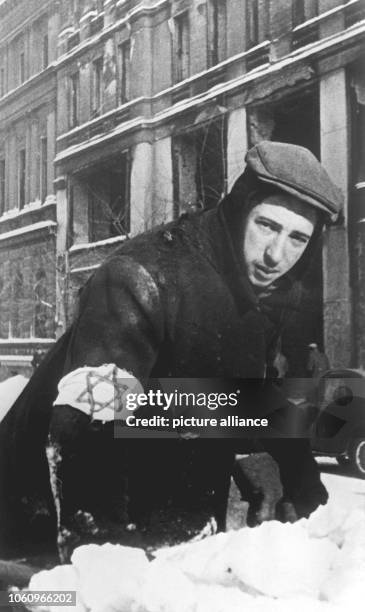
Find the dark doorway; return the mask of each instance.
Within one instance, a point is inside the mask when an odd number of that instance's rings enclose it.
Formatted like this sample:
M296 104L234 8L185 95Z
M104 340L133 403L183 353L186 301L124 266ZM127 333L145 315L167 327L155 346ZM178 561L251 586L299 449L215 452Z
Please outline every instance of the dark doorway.
M125 152L102 161L97 165L91 166L74 176L70 194L73 235L83 236L78 241L96 242L120 235L126 235L130 230L130 162L129 153Z
M274 129L272 135L272 140L297 144L308 148L318 159L320 156L320 133L319 110L319 95L316 89L314 92L305 92L301 95L280 100L273 108Z
M130 183L129 170L129 154L125 153L95 168L88 178L89 212L89 241L94 242L120 235L124 235L128 233L130 228L129 205L129 187Z

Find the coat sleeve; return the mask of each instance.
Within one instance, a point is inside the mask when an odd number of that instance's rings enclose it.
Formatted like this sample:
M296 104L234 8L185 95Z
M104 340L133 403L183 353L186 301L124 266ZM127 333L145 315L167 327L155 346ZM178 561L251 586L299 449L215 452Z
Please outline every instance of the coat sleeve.
M112 382L116 390L127 381L127 386L138 383L143 385L150 375L163 340L164 330L164 319L159 288L150 272L143 266L129 256L116 256L100 267L81 292L78 311L73 327L73 331L66 359L64 375L59 384L55 405L67 404L86 412L85 405L93 401L91 391L96 397L101 389L98 383ZM94 380L90 386L90 376Z
M82 291L77 314L69 330L64 334L45 358L16 402L0 425L0 545L2 556L22 555L29 545L31 551L38 541L56 541L55 527L56 523L54 505L49 484L49 468L44 449L48 437L53 403L59 392L60 381L77 369L94 368L109 364L111 373L116 368L127 372L142 381L149 377L163 340L164 318L159 289L151 274L141 265L131 258L120 255L108 261L99 268ZM39 508L45 509L45 521L41 521L41 535L32 520ZM76 399L81 395L78 390Z

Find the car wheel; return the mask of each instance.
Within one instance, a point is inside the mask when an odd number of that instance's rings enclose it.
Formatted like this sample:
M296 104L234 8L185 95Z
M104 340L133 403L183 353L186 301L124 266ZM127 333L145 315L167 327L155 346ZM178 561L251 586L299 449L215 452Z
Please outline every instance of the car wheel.
M354 439L351 445L349 451L349 457L352 467L359 477L365 478L365 437Z
M342 467L348 467L350 463L350 460L348 456L346 455L337 455L336 458L337 463Z

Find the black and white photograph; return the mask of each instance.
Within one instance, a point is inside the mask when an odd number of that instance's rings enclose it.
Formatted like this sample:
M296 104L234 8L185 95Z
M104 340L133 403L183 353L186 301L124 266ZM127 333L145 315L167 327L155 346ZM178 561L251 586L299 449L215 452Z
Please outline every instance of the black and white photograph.
M0 611L51 612L355 612L363 609L365 597L365 0L0 0Z

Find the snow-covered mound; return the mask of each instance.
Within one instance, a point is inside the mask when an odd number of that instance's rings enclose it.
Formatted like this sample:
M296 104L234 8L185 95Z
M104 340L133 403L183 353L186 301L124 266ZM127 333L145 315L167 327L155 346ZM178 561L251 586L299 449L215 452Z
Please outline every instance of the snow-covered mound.
M329 504L316 511L310 519L284 525L275 521L264 524L254 529L245 528L207 538L199 542L189 543L157 551L154 560L149 561L141 549L109 544L81 546L73 552L71 565L57 567L48 571L42 571L32 577L29 590L77 590L77 612L294 612L344 612L361 610L365 599L365 511L336 508L336 504ZM53 611L53 607L41 607L38 611ZM53 612L61 612L63 607L57 606Z
M22 375L16 375L0 383L0 422L1 422L17 398L21 393L28 382L28 378L27 378Z

